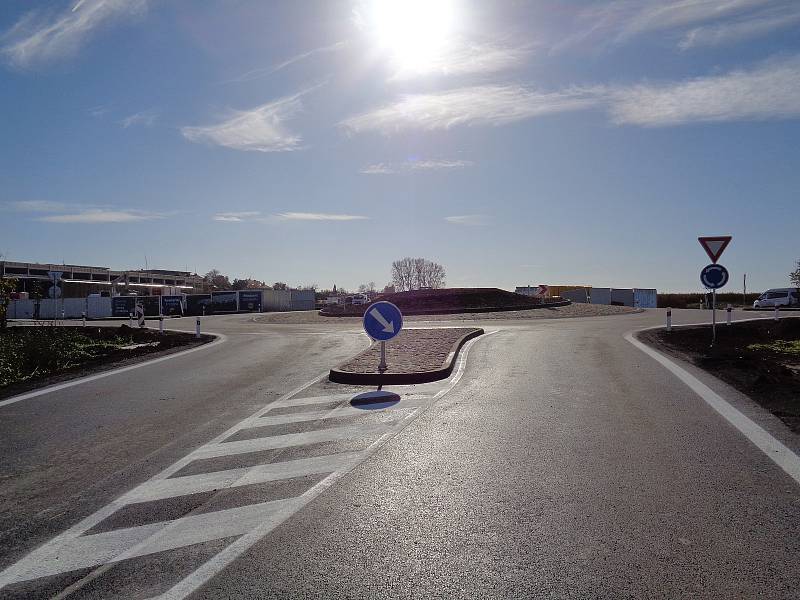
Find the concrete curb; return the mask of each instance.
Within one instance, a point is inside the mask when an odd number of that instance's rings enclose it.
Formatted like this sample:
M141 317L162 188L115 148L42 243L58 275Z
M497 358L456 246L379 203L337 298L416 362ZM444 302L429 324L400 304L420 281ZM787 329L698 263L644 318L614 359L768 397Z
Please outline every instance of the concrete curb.
M407 385L425 383L445 379L451 375L459 352L463 345L468 341L485 333L481 327L476 330L464 335L454 343L441 367L435 370L406 373L388 373L380 374L376 372L348 372L340 370L341 366L330 370L329 380L336 383L363 385Z

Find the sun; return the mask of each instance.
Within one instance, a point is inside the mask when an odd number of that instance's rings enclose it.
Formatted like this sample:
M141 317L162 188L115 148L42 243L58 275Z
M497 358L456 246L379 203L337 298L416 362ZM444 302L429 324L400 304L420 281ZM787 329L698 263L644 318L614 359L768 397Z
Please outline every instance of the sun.
M398 71L423 73L440 66L447 49L453 31L456 14L455 0L372 0L364 14L366 26L381 49L386 52Z

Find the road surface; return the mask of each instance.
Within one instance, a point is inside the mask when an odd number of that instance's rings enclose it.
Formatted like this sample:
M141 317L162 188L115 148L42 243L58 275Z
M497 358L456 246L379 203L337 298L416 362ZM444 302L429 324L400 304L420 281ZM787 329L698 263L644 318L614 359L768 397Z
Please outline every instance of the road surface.
M468 344L450 381L397 388L401 401L372 410L349 403L363 388L340 386L317 379L328 369L368 345L355 324L267 325L244 315L205 318L203 329L224 334L225 339L192 353L0 407L0 587L0 597L139 598L567 598L718 597L800 598L800 483L672 372L623 337L633 329L663 323L663 310L597 318L476 323L490 333ZM799 439L742 396L691 367L685 367L791 453L800 453ZM707 320L702 311L673 311L676 323ZM195 320L182 318L169 324L191 331Z

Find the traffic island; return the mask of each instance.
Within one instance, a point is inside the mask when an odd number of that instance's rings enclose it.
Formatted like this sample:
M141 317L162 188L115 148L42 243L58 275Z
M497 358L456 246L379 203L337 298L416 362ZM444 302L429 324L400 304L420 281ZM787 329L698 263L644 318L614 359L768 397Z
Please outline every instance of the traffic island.
M329 380L336 383L363 385L405 385L425 383L447 378L452 372L460 349L467 341L484 333L482 328L431 328L427 329L405 329L392 340L386 343L386 356L387 370L382 374L377 371L380 360L380 343L374 343L370 348L330 371Z
M779 418L794 432L800 433L800 318L787 318L778 320L756 320L717 326L716 343L711 347L711 329L709 325L676 328L671 332L661 329L646 330L637 335L640 340L666 353L691 363L731 385Z

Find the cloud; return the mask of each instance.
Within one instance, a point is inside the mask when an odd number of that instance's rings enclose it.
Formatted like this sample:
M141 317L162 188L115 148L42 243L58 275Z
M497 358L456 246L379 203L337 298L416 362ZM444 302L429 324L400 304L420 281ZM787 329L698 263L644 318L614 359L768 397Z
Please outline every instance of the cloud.
M213 221L230 222L242 222L254 217L258 217L261 213L258 211L244 211L242 212L230 212L218 213L213 216Z
M125 19L138 17L146 11L148 0L81 0L68 9L57 13L37 11L28 12L9 30L0 37L0 51L9 63L17 67L22 68L74 56L86 42L93 32L99 28Z
M348 41L341 41L333 44L313 49L309 51L301 53L281 62L269 67L251 70L233 79L227 80L222 83L240 83L255 80L267 76L315 55L329 53L337 51L347 46Z
M435 160L408 160L400 164L380 163L369 165L360 171L362 174L395 174L413 171L444 170L460 169L474 165L474 162L466 160Z
M736 70L723 75L698 78L683 82L658 85L643 85L609 90L610 113L614 123L647 126L678 125L693 122L715 122L745 120L758 120L800 117L800 56L788 59L764 63L749 70Z
M147 127L151 127L155 122L159 115L157 111L153 110L148 110L135 113L124 118L120 121L120 125L124 128L128 128L132 126L141 125Z
M629 0L617 0L611 2L595 4L580 13L578 30L567 36L556 45L556 50L579 43L590 43L594 45L605 45L609 43L624 43L636 37L661 32L684 32L678 47L685 49L692 47L732 43L767 34L777 29L789 26L800 16L800 5L794 0Z
M702 46L717 46L735 43L763 36L775 31L795 25L800 21L800 5L796 5L792 11L783 11L779 14L774 14L759 16L745 20L701 27L693 29L686 34L678 45L683 51L692 48Z
M296 220L319 221L341 221L364 220L369 218L369 217L357 215L318 213L294 212L286 212L277 214L274 216L280 220Z
M91 209L69 214L62 214L50 215L36 219L38 221L54 223L86 223L90 224L119 223L133 222L151 220L164 218L164 215L133 210L123 209L118 210L108 209Z
M521 86L501 85L488 85L455 89L437 93L404 95L400 100L378 109L340 121L340 126L350 133L373 131L388 133L410 129L431 130L446 129L460 125L500 125L548 114L585 109L596 104L598 100L592 90L571 89L552 93L542 93Z
M5 205L14 210L22 212L56 212L69 210L75 205L71 205L60 202L33 200L28 201L19 201L7 203Z
M477 214L469 214L469 215L447 216L444 220L452 224L466 226L478 226L487 224L489 218L485 215Z
M302 108L300 98L303 93L273 101L247 111L236 111L227 119L219 123L207 126L183 127L181 131L184 137L192 142L213 144L237 150L248 151L271 152L293 151L299 149L302 137L291 132L283 124Z
M520 67L525 63L531 54L531 46L523 46L503 45L493 42L483 42L460 39L451 42L436 56L430 58L423 67L416 65L412 68L399 68L391 78L397 80L403 80L434 73L442 75L456 76L460 75L493 73Z

